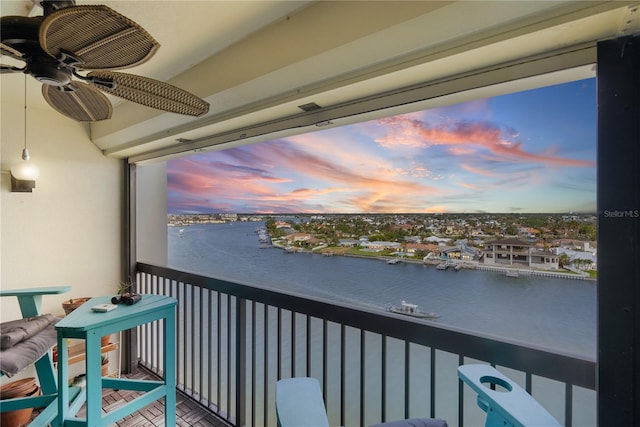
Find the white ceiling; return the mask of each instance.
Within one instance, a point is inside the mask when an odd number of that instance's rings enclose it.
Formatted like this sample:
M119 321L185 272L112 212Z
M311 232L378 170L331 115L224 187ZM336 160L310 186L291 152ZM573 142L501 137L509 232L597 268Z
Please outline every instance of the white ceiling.
M164 113L117 99L112 119L90 125L91 140L109 156L128 157L133 161L203 149L215 144L233 145L311 129L315 123L329 121L335 125L372 116L360 114L391 105L424 99L437 103L441 96L478 86L495 89L469 92L467 96L488 96L499 91L527 88L521 84L501 89L493 84L576 66L571 72L551 73L548 78L522 80L524 85L534 86L593 75L593 69L584 65L594 63L594 41L640 32L640 2L558 1L241 1L99 1L135 21L159 41L161 48L149 62L124 71L170 82L207 100L211 106L209 114L196 118ZM0 1L0 15L41 15L41 9L29 0ZM312 101L324 108L312 113L304 113L298 106ZM3 85L3 96L22 97L22 85L16 85L15 95ZM355 104L359 100L383 93L391 95ZM30 93L37 93L35 79L29 85ZM78 0L76 4L93 4L97 1ZM401 90L409 86L419 88L412 92ZM5 74L2 80L20 78ZM180 144L178 138L194 141Z

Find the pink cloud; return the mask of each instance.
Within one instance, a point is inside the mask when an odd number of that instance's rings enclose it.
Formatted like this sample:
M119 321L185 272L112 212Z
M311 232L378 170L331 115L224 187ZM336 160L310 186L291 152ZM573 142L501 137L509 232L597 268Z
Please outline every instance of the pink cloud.
M462 162L459 166L467 171L478 175L487 176L491 177L500 176L500 174L484 169L474 167L470 165L463 163Z
M462 154L466 152L458 150L474 150L474 147L481 147L487 150L498 159L502 161L523 162L534 162L562 166L589 167L595 166L594 162L553 156L551 152L536 154L523 150L522 143L512 141L519 136L514 130L504 130L491 123L485 122L453 121L444 125L432 125L425 121L412 118L408 116L396 116L378 120L379 124L388 130L385 135L376 139L377 144L387 148L402 146L408 146L416 148L424 148L437 145L448 145L455 146L454 154Z
M361 158L346 156L321 156L305 151L306 147L284 141L276 141L271 143L254 145L249 149L233 149L207 156L198 156L188 159L174 161L168 175L169 191L179 192L183 200L190 200L190 204L196 205L206 202L210 207L228 209L235 201L253 204L255 211L317 211L354 212L358 211L425 212L424 202L417 204L416 199L423 199L440 192L435 188L408 179L420 175L429 173L422 165L413 165L405 181L384 159L373 165L346 166L341 162ZM295 185L296 177L300 177L302 186L292 189L291 184ZM378 159L370 155L365 161L373 163Z
M458 156L469 156L473 155L477 153L477 150L473 147L467 147L453 146L455 147L450 147L448 151L453 155Z
M466 188L474 190L480 190L483 188L479 186L474 184L462 182L458 185L460 185Z

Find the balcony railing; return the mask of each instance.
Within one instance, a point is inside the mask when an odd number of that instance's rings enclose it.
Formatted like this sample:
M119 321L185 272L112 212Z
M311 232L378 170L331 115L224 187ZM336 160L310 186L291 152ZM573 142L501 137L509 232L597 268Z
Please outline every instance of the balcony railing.
M457 379L456 369L460 364L483 362L492 364L518 382L566 426L579 425L595 425L595 364L594 360L466 331L433 322L418 321L389 313L286 293L241 283L197 275L145 264L138 264L137 282L139 292L169 295L178 299L177 368L178 388L235 426L276 426L275 402L275 384L278 379L296 376L312 376L318 378L322 386L330 425L365 426L383 421L417 417L436 417L446 419L450 425L467 426L482 425L485 415L477 406L475 394ZM160 327L152 324L139 328L138 355L141 364L157 373L162 363Z

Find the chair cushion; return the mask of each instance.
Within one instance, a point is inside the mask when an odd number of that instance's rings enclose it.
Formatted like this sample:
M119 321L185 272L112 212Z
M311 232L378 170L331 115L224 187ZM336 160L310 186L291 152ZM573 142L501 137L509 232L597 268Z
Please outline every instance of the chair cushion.
M51 323L38 333L28 339L22 341L9 348L0 351L0 372L5 375L11 377L38 360L52 347L57 343L57 332L55 329L55 323L61 319L57 319Z
M50 324L58 319L49 313L44 315L37 316L1 323L0 326L0 349L7 349L24 340L32 337L44 329Z

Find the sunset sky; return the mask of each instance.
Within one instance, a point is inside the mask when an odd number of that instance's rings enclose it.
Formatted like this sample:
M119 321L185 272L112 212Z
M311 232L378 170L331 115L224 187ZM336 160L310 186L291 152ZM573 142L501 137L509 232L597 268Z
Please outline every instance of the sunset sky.
M168 213L368 213L583 212L596 212L596 80L589 79L571 83L377 120L172 160L167 163Z

